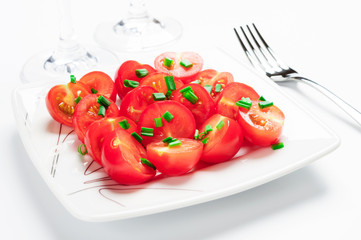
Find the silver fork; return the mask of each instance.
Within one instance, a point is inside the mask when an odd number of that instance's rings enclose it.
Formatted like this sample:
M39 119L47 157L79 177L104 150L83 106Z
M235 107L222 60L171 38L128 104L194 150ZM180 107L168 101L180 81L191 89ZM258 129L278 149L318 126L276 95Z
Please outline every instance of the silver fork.
M254 24L252 24L253 30L247 24L248 35L242 26L240 28L242 34L240 35L234 27L234 30L243 50L251 64L255 67L258 65L265 73L269 78L276 82L289 81L295 81L304 82L310 85L328 97L361 126L361 112L342 99L325 87L310 79L303 77L295 70L291 68L278 58L264 39ZM247 43L248 49L241 37L242 35Z

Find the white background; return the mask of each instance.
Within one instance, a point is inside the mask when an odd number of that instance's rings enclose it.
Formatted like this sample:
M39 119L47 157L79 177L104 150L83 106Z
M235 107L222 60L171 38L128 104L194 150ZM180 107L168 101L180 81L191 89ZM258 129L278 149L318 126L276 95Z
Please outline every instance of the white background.
M293 96L334 130L341 139L341 147L312 164L296 172L261 186L233 196L199 205L173 211L125 220L106 223L91 223L80 221L69 214L49 190L32 164L23 147L13 119L11 101L11 91L21 84L19 74L22 66L29 57L39 51L54 47L57 41L58 25L56 0L8 1L0 9L1 42L0 46L1 90L1 154L0 239L194 239L361 239L361 173L361 128L326 98L310 87L300 84L283 84L281 89ZM232 28L240 25L255 22L272 47L289 65L336 92L361 110L361 79L360 75L361 63L361 19L359 1L288 1L284 0L262 1L171 1L155 0L147 1L149 12L156 16L171 16L179 20L184 28L183 39L219 46L227 43ZM100 1L72 0L72 13L76 31L81 42L95 44L92 35L98 23L109 20L119 21L128 8L128 1L104 0ZM240 52L239 46L227 44L235 53Z

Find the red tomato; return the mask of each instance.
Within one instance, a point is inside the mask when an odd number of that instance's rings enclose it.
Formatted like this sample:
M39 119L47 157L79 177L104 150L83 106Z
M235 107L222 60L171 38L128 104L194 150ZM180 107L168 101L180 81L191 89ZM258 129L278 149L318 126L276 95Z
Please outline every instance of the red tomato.
M212 86L211 97L216 100L223 90L224 90L225 86L232 82L234 82L234 79L232 74L228 72L217 72L216 70L212 69L207 69L200 72L196 75L195 80L199 80L202 87L203 86L208 85ZM221 88L219 92L215 92L217 84L221 84Z
M180 138L193 138L195 131L196 127L195 120L190 110L181 104L175 101L170 100L168 101L163 101L154 103L148 106L141 115L137 127L137 132L143 139L143 143L145 147L151 142L160 141L167 137ZM153 137L141 135L141 127L153 128ZM161 118L163 126L161 127L155 127L155 118ZM169 122L162 116L168 111L173 117Z
M137 77L136 72L137 69L145 69L149 72L147 73L150 74L156 71L154 68L149 65L145 64L137 63L139 62L132 60L130 60L123 63L118 70L118 71L115 78L115 85L120 99L123 99L127 92L131 91L133 88L129 87L125 87L123 83L125 79L139 82L145 77Z
M111 77L106 74L106 73L99 71L93 71L83 76L79 81L79 82L83 83L89 87L89 89L93 89L97 91L97 93L105 96L109 98L115 102L117 93L116 88L114 82Z
M234 120L230 118L223 116L219 114L215 114L205 122L202 126L199 131L201 138L202 134L201 133L205 131L207 125L210 125L212 129L208 134L204 136L202 141L206 142L204 146L203 153L200 160L211 163L216 163L223 162L229 160L238 152L242 145L243 141L243 135L242 130L238 123ZM222 127L217 128L221 122L222 120L224 124ZM206 140L208 137L208 141Z
M165 79L166 76L170 76L170 75L162 73L153 73L143 79L140 83L141 86L148 86L152 87L157 91L166 94L168 90ZM176 78L174 78L174 80L176 88L177 89L183 86L184 85L182 81Z
M153 95L152 94L158 92L153 88L149 86L141 86L134 89L127 94L122 101L120 107L120 114L123 116L129 117L131 119L136 122L139 118L141 114L147 106L155 102L153 99Z
M220 96L216 105L216 108L217 112L232 119L237 120L237 119L239 115L239 108L236 104L242 97L249 98L251 99L249 100L258 100L260 96L258 94L253 88L245 84L236 82L234 82L227 85Z
M118 128L122 128L118 123L126 119L130 126L130 127L126 130L129 134L136 131L136 123L130 119L126 117L120 116L122 117L110 118L104 118L97 120L90 124L86 132L84 142L86 146L88 153L98 164L102 165L101 160L101 152L102 144L106 135Z
M211 116L216 113L215 108L215 104L213 100L210 96L206 89L205 89L201 86L198 84L188 84L177 90L174 94L172 100L174 100L181 103L189 109L193 114L195 118L197 128L198 127L199 127ZM193 104L185 98L184 98L182 93L179 91L187 87L191 87L194 93L198 98L197 102Z
M252 101L252 105L249 111L241 110L237 120L241 126L243 130L245 138L250 142L257 145L262 146L269 146L272 144L276 143L280 136L281 135L285 117L282 111L278 107L274 106L268 107L261 109L258 104L259 101Z
M91 123L95 121L104 118L100 115L98 115L100 105L97 101L100 95L96 94L90 94L82 99L76 107L74 112L73 119L73 126L76 133L80 141L84 142L85 133ZM105 112L105 117L115 117L119 116L119 110L116 104L112 100L108 99L111 104Z
M72 126L73 113L77 104L76 104L75 100L78 96L82 98L91 93L89 87L79 82L75 83L70 82L66 85L57 85L50 89L45 99L47 108L49 113L53 119L60 123L64 124L68 126Z
M159 71L173 76L180 79L185 83L188 83L193 80L196 74L202 69L203 65L203 60L201 56L196 53L192 52L183 52L179 53L173 52L166 52L158 56L157 56L154 62L155 69ZM173 64L169 67L164 66L164 60L166 57L173 60ZM181 65L180 64L182 60L188 60L193 65L187 68Z
M203 144L200 142L195 140L184 138L178 138L181 142L181 146L169 147L168 148L168 144L161 141L159 142L153 142L147 145L147 152L148 160L162 173L169 176L176 176L184 174L190 171L198 162L201 156L203 148Z
M121 184L130 185L140 184L149 180L155 176L156 171L141 162L141 158L147 158L146 151L141 144L134 139L129 133L122 129L117 129L114 131L109 133L104 139L102 149L102 162L105 172L114 180Z

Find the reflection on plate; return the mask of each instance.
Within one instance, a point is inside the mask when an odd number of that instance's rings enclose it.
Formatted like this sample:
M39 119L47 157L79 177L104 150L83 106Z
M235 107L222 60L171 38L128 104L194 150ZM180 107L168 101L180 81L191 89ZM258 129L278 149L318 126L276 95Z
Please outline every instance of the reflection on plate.
M47 92L54 84L37 83L23 86L15 90L13 96L13 105L19 133L26 149L35 166L51 190L65 207L75 216L86 221L108 221L133 217L165 211L193 205L238 193L270 181L292 172L319 158L337 147L340 139L321 122L305 111L283 93L276 84L255 74L220 50L216 49L208 49L197 52L204 58L205 68L213 68L219 71L227 71L232 73L237 81L251 85L255 90L268 99L272 99L284 112L286 117L283 135L281 139L285 144L285 148L275 151L270 148L263 148L245 145L232 161L214 165L200 165L198 170L179 177L165 177L159 175L149 183L135 186L124 186L113 181L104 173L103 169L88 157L78 154L77 149L79 143L73 129L55 122L47 112L44 99ZM152 60L142 62L152 64Z

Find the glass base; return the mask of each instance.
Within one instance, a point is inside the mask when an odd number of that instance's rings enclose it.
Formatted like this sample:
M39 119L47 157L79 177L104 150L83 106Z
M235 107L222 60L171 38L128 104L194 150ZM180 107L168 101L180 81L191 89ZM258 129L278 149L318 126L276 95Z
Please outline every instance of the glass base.
M123 20L116 24L112 23L103 23L98 26L95 32L95 40L102 46L113 51L121 52L134 51L153 50L169 44L180 38L182 32L182 28L180 23L173 19L169 18L159 20L149 17L144 18L132 18Z

